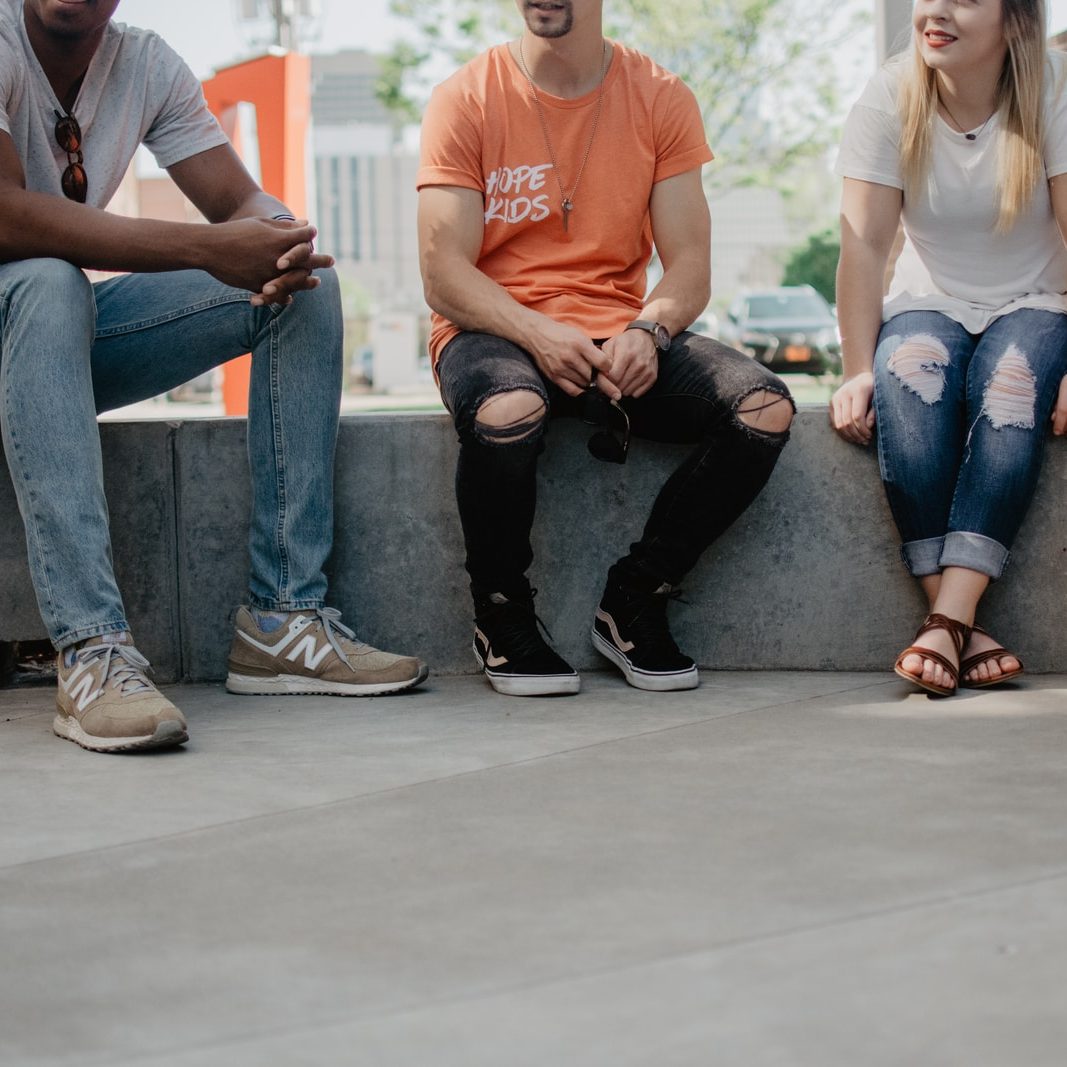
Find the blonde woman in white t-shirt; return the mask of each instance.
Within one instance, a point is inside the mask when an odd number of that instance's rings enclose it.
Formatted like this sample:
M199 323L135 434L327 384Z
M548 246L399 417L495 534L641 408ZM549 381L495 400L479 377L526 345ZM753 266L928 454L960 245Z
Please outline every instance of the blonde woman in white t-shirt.
M915 0L912 53L890 61L871 82L849 116L837 169L844 179L838 297L846 380L831 401L830 422L845 440L866 446L877 433L881 474L902 542L902 558L929 598L930 610L914 641L896 660L896 673L928 691L949 696L959 684L973 687L997 684L1020 675L1023 664L974 623L976 609L991 580L999 578L1035 487L1050 416L1056 433L1067 431L1067 389L1060 386L1067 367L1067 184L1067 55L1046 52L1044 0ZM901 220L906 240L883 302L883 277Z

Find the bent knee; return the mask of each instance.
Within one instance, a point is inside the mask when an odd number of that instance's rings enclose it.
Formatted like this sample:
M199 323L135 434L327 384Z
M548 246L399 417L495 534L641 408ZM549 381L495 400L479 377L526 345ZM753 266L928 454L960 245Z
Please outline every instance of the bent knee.
M787 393L763 388L748 394L739 402L735 410L735 414L739 422L751 429L767 435L785 435L790 428L794 415L794 407L791 399Z
M995 429L1010 427L1028 430L1035 429L1035 411L1037 404L1037 379L1024 352L1013 343L999 359L992 375L986 384L981 412Z
M536 439L542 432L547 411L547 404L544 397L532 390L518 389L495 394L484 401L478 409L475 419L475 433L479 440L491 444L506 444L526 442Z
M945 373L951 362L949 351L941 339L931 334L913 334L903 339L887 361L886 368L890 375L897 380L904 389L916 395L927 406L935 405L942 399L945 389Z
M11 285L25 287L29 292L54 298L71 299L79 296L90 297L92 292L91 284L81 269L64 260L53 258L35 258L4 264L5 279Z
M65 334L91 340L96 318L96 304L91 283L80 269L61 259L33 259L0 265L0 322L19 323L29 337L39 331L54 328L60 316Z

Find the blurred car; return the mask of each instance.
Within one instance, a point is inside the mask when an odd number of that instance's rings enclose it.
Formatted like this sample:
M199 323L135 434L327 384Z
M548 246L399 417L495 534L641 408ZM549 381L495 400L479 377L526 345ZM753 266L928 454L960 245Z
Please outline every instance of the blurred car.
M840 337L834 312L822 296L810 285L761 290L742 291L730 306L721 334L723 340L778 373L839 374L841 369Z
M720 322L719 317L713 309L709 307L688 327L690 331L707 337L718 338L720 334Z

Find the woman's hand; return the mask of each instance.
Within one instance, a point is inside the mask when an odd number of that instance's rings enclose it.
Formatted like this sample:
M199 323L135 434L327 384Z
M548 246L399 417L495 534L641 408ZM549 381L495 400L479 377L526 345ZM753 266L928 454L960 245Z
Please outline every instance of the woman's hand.
M1067 434L1067 375L1060 382L1057 399L1052 415L1052 429L1055 436L1062 436Z
M858 445L868 445L872 439L875 422L875 415L872 402L874 387L873 372L866 371L849 378L834 394L829 405L829 417L833 429L845 440ZM1060 402L1063 406L1064 425L1067 429L1067 388L1061 383Z

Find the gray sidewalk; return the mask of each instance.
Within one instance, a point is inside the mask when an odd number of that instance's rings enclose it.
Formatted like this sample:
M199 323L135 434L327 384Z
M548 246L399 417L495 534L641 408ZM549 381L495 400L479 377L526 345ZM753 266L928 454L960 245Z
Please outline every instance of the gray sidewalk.
M1067 1045L1067 676L1034 676L1016 688L933 701L886 674L706 673L700 690L655 698L628 689L615 675L589 674L579 698L519 700L496 697L478 677L432 678L425 691L370 701L228 697L219 687L173 687L194 731L186 750L139 757L94 756L51 736L49 690L0 691L0 1064L197 1065L372 1065L376 1067L663 1067L667 1065L1062 1067Z

